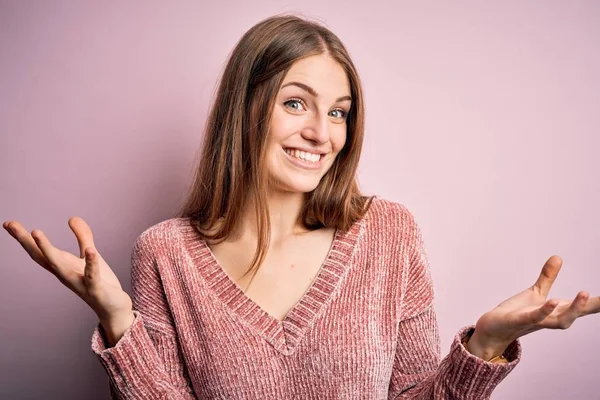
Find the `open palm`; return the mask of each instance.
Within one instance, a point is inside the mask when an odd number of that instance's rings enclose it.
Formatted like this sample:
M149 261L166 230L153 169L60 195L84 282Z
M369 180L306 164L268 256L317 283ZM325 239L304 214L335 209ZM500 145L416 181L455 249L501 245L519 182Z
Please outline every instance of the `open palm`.
M68 252L54 247L41 230L33 230L30 234L18 221L10 221L4 222L3 226L22 246L33 260L51 273L63 284L85 301L96 313L101 320L109 318L114 315L131 310L132 304L130 297L124 292L118 279L112 270L98 252L94 244L92 232L87 223L79 217L71 217L68 222L77 239L80 250L79 257Z
M490 311L483 315L477 322L475 332L493 342L507 344L517 338L541 329L567 329L579 317L586 315L600 312L600 296L590 298L589 293L585 291L580 291L573 300L555 299L547 299L548 294L562 266L562 259L557 256L551 256L543 267L538 279L533 286L509 298Z

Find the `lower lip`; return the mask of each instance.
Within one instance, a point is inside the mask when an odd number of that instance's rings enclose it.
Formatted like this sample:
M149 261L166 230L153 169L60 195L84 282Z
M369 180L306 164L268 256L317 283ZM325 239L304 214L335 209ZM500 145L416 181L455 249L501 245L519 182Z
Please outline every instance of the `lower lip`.
M317 170L321 168L321 165L324 158L323 154L318 162L312 163L313 162L308 162L295 157L293 157L286 152L286 151L282 149L284 153L293 164L301 168L311 170Z

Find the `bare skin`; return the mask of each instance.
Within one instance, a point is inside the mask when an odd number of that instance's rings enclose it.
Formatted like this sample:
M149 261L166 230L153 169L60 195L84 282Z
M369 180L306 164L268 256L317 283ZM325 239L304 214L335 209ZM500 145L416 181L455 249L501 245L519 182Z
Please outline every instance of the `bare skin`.
M71 217L68 223L78 242L80 252L79 256L54 247L44 233L40 229L35 229L30 233L17 221L7 221L2 224L12 237L17 240L34 261L56 277L63 284L89 305L98 317L110 343L114 345L133 321L132 304L130 296L123 290L117 277L96 249L91 229L85 221L78 217Z
M294 234L271 244L264 260L255 276L248 274L243 276L254 255L256 247L256 240L251 237L243 237L233 240L209 245L220 266L244 291L246 295L263 310L281 322L309 288L320 269L329 251L334 235L335 229L324 229Z
M600 313L600 296L591 297L587 291L579 291L573 300L559 299L548 299L548 294L563 264L561 257L554 255L549 258L544 265L538 278L532 286L500 303L497 307L486 313L477 321L475 331L468 343L468 348L470 352L479 357L487 360L497 355L501 355L510 343L520 337L542 329L568 329L578 317Z

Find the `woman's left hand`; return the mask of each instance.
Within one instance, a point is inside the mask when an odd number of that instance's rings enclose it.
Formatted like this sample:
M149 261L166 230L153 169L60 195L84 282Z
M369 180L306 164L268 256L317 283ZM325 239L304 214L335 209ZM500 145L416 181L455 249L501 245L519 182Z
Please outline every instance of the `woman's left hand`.
M486 313L477 321L474 333L468 342L468 348L471 353L486 360L503 353L507 346L517 338L541 329L567 329L579 317L600 312L600 296L590 298L589 293L585 291L579 291L574 300L552 299L547 300L548 294L562 266L562 259L558 256L551 256L543 267L540 275L535 284L527 289L509 298L490 311Z

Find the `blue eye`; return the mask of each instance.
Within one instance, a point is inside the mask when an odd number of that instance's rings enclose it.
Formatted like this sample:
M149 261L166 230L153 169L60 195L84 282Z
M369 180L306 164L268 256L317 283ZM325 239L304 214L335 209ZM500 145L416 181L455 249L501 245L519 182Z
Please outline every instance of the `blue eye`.
M304 101L298 98L291 98L283 103L286 108L290 109L295 112L300 112L308 110L305 105ZM348 112L341 108L337 108L329 112L328 116L329 115L335 118L340 120L344 120L347 118Z
M295 111L303 111L304 105L303 101L299 99L290 99L283 103L287 108L290 108Z
M335 109L330 112L330 116L332 113L338 113L338 115L332 115L333 116L336 118L344 119L347 117L347 113L345 110L341 109Z

